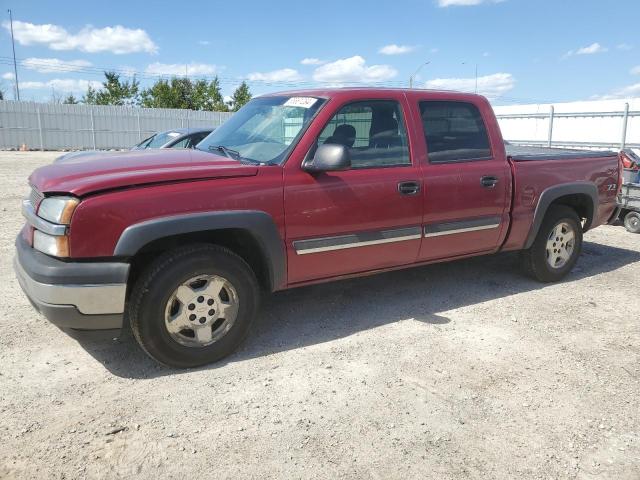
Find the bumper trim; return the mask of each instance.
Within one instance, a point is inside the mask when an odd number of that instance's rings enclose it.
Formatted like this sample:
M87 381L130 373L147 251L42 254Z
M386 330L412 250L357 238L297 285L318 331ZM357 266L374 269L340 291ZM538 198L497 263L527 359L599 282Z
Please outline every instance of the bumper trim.
M53 306L63 305L76 307L79 313L87 315L106 314L122 314L124 309L126 290L126 283L112 284L47 284L36 281L26 273L17 257L14 257L14 267L20 285L29 298L36 304L47 304Z
M123 314L110 314L88 315L80 313L76 307L64 305L51 305L43 303L37 304L32 301L36 309L42 314L53 324L59 328L64 329L71 329L75 331L83 331L114 330L121 329L123 325Z

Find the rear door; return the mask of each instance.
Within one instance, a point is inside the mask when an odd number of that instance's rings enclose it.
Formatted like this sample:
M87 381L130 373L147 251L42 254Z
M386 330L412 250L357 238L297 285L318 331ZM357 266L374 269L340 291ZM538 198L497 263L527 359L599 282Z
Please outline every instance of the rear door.
M421 226L423 202L420 169L412 160L408 141L405 102L402 93L385 93L386 98L374 98L342 103L328 109L316 120L321 130L315 134L309 151L288 161L285 170L284 191L289 283L297 283L412 263L416 261L421 240ZM340 143L350 150L352 165L351 170L310 174L300 167L305 155L312 155L315 147L324 143Z
M488 126L498 129L488 105L459 101L433 100L418 100L418 108L426 144L427 161L424 165L424 237L419 256L420 260L431 260L474 253L493 251L497 249L508 225L508 209L511 186L510 170L502 147L492 144Z

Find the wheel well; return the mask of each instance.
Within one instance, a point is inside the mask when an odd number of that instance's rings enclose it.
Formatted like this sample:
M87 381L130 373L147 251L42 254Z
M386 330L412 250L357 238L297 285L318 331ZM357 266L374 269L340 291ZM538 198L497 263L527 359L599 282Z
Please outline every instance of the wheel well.
M269 267L265 254L257 239L246 230L231 228L217 230L196 232L165 237L153 241L143 246L130 260L131 265L128 284L133 285L141 273L149 263L166 251L193 243L209 243L219 245L227 248L245 260L255 273L259 283L264 290L272 290Z
M577 193L562 196L557 198L552 201L549 207L556 205L562 205L567 206L575 210L579 217L584 220L583 225L583 230L586 232L590 227L593 221L594 215L594 208L593 201L590 196L586 194Z

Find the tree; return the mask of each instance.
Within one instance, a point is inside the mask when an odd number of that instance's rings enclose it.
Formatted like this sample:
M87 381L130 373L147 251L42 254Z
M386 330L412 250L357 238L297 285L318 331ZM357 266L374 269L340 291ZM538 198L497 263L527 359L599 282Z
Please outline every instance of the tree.
M86 93L82 98L82 103L89 104L96 104L97 102L96 98L97 92L91 85L89 85Z
M102 105L119 105L134 106L138 104L140 99L139 90L139 83L134 76L130 81L121 80L119 74L115 72L104 71L105 80L102 84L102 88L98 90L94 89L89 85L87 92L83 98L83 103Z
M153 108L172 108L215 111L227 111L228 109L224 102L220 89L218 77L209 82L205 80L197 80L193 81L188 78L182 78L174 77L169 80L165 79L159 79L150 87L144 90L141 95L141 106Z
M61 104L63 100L63 98L61 94L59 94L52 86L51 92L51 96L49 102L49 103L56 104Z
M169 80L165 79L157 80L151 87L144 90L141 96L141 104L143 107L156 108L189 108L189 102L190 92L192 88L190 80L181 78L174 77Z
M239 87L235 90L229 103L229 105L233 112L237 111L250 100L251 100L252 96L247 84L244 80Z
M62 104L78 104L79 102L73 94L68 94L63 100Z
M220 88L219 79L218 81L217 75L212 81L207 83L205 80L197 80L193 85L193 96L192 94L193 108L196 110L221 111L228 111L228 108L224 101Z

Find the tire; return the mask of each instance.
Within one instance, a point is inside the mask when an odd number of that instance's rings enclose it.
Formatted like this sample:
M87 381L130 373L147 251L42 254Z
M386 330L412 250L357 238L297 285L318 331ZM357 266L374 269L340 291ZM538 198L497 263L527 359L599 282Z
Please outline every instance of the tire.
M633 211L627 213L624 219L624 225L627 231L634 233L640 233L640 213Z
M160 363L170 367L185 368L197 367L220 360L237 349L248 333L260 304L260 290L255 274L243 259L228 249L215 245L199 244L180 248L167 252L152 262L135 283L129 303L128 310L132 332L138 343L149 356Z
M559 205L549 207L532 246L522 252L524 269L529 275L541 282L549 283L561 280L573 269L581 252L583 236L581 221L576 212L570 207ZM573 233L572 249L569 246L570 232ZM555 238L550 237L553 232L559 235ZM546 252L549 246L549 253Z

